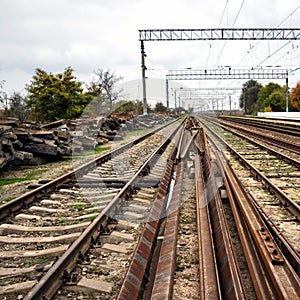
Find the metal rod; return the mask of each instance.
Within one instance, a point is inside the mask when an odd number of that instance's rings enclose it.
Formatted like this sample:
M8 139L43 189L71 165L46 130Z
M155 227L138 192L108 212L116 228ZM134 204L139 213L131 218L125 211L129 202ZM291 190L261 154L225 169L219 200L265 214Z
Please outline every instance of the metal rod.
M166 79L166 100L167 110L169 110L169 88L168 79Z
M146 69L145 62L145 56L144 47L144 43L145 42L141 41L141 59L142 77L142 82L143 100L143 114L146 115L147 115L147 109L146 92L146 79L145 72L147 68Z
M286 112L289 112L288 103L289 94L288 87L288 74L287 72L286 83Z

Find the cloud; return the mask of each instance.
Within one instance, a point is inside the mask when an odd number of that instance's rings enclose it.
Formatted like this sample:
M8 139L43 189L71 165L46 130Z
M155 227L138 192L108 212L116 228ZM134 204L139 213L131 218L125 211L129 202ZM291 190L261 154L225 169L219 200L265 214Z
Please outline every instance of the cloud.
M5 79L7 89L22 89L21 81L34 75L35 68L40 67L49 72L60 72L69 66L73 67L80 78L85 80L91 77L93 70L98 68L111 69L126 80L136 79L140 74L140 44L138 40L138 29L173 28L216 28L219 24L222 13L226 7L221 26L230 27L235 19L241 5L242 0L221 1L191 0L187 1L177 0L100 0L26 0L1 0L0 7L0 80ZM160 67L166 69L179 67L201 67L207 64L214 65L223 46L223 42L160 43L149 43L144 46L148 56L147 65L149 69L155 67L151 62ZM294 0L253 0L245 1L236 22L235 27L275 27L289 15L296 7ZM251 46L249 42L227 43L219 61L220 65L237 64L247 52ZM268 51L265 42L247 56L245 63L249 64L264 58ZM283 25L287 27L298 27L300 8L296 13L289 17ZM293 53L293 61L299 61L299 50ZM290 54L285 58L278 63L291 62ZM276 48L278 44L272 44L271 48ZM163 76L161 72L157 71L158 76ZM300 42L294 42L295 48Z

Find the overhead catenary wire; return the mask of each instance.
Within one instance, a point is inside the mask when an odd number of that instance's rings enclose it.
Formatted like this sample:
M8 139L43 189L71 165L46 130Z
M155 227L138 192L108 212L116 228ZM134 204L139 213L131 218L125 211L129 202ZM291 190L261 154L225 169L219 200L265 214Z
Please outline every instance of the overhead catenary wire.
M257 46L257 45L261 43L261 41L257 41L252 47L250 43L250 48L245 54L242 58L237 65L238 66L240 66L245 59ZM259 66L273 56L278 52L285 47L290 44L291 41L289 41L282 46L271 54L270 54L263 60L258 64L256 65ZM279 27L283 24L292 16L299 10L300 6L299 4L292 12L288 14L288 16L283 19L276 27L278 28ZM275 63L276 63L282 58L288 54L284 54L278 59L277 59ZM295 49L298 50L298 49L299 48Z
M274 52L270 54L264 59L259 63L256 65L258 67L259 66L267 60L277 53L282 49L292 42L291 40L289 41L279 48L274 51Z
M226 0L226 3L223 11L219 22L218 27L219 28L222 22L224 15L226 11L227 8L228 10L228 6L229 0Z
M241 4L237 14L235 18L233 24L232 22L231 28L233 28L239 16L243 6L245 2L245 0L243 0ZM218 56L217 60L215 64L216 67L222 54L227 43L227 41L225 41L221 50Z
M275 61L272 63L275 64L279 61L284 57L288 55L290 55L295 52L299 50L299 45L294 46L294 44L292 44L292 48L293 49L289 50L281 56Z
M243 0L240 7L238 12L232 25L232 28L234 26L238 18L243 6L245 2L245 0Z
M157 70L163 74L164 77L165 75L165 74L162 70L162 68L160 68L153 62L148 58L150 57L147 57L147 60L156 68L154 69L148 69L148 71L153 70Z
M222 23L223 19L223 18L225 14L226 10L227 10L228 13L228 6L229 0L226 0L226 2L222 13L220 19L218 26L219 29ZM206 61L205 67L207 68L209 60L211 55L212 49L212 45L213 44L209 43L209 50Z
M299 6L295 8L292 12L292 13L289 14L283 21L279 23L280 24L276 26L278 27L281 26L284 22L290 18L300 7L300 4Z
M276 27L278 28L279 27L283 24L292 16L299 10L300 6L299 4L292 12L288 14L288 16L283 19ZM257 45L261 43L261 41L256 42L251 48L250 46L250 48L243 57L238 64L239 67L249 53L255 48L256 48ZM268 56L264 61L268 59L268 58L272 56ZM284 44L286 45L290 44L288 43Z

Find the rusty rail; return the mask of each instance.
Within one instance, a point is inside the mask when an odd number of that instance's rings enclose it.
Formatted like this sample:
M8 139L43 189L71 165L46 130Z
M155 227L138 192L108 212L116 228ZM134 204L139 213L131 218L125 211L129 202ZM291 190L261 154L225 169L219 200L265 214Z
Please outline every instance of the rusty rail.
M231 124L230 127L233 128L237 129L239 131L246 133L247 135L255 138L262 141L274 146L279 146L290 151L300 154L300 149L299 145L296 145L294 141L283 141L282 138L274 136L273 135L272 140L268 137L261 133L257 129L255 132L251 131L249 131L246 129L238 125ZM224 121L220 121L222 127L223 125L225 129L227 129L228 123Z
M289 162L293 165L299 168L300 168L300 161L294 159L282 153L270 148L265 146L258 142L257 142L249 137L250 136L245 135L230 129L230 128L223 126L222 127L233 134L238 136L249 141L253 144L260 147L261 148L278 157L285 160L285 161ZM289 148L285 149L288 150L288 149Z
M270 120L272 119L259 118L255 118L231 116L220 116L218 117L222 120L226 120L232 122L239 123L247 125L252 125L256 127L268 130L270 130L290 135L294 137L296 136L300 137L300 130L299 126L300 125L296 126L296 121L294 121L294 124L287 124L283 122L279 119L275 120L276 119ZM293 120L290 121L293 122Z
M252 165L228 144L225 140L208 128L207 128L212 134L214 136L222 143L223 143L230 152L239 159L239 161L251 171L254 176L260 180L269 191L273 193L284 206L300 221L300 206L296 203L277 187L265 176L256 168ZM299 166L299 162L295 161L296 160L290 159L284 155L280 155L280 153L273 150L263 146L264 149L269 151L275 155L283 157L283 159L288 160L294 165Z
M42 278L26 296L24 300L50 299L55 293L62 283L63 278L68 278L76 264L77 259L86 253L92 243L96 243L103 230L119 209L123 200L125 200L129 192L135 184L139 183L145 170L149 170L149 166L155 163L159 154L164 150L171 141L176 132L181 125L180 123L174 132L169 135L165 140L149 158L133 177L101 212L84 231L80 236L67 250L62 257L60 257L52 267Z
M179 210L181 197L183 164L181 161L175 168L176 178L174 188L172 192L172 198L169 205L167 209L167 216L165 221L165 225L163 235L159 236L162 242L158 256L159 258L157 263L155 275L152 282L153 286L151 292L144 298L154 300L165 299L172 299L173 289L174 273L176 261L177 245L177 239L179 220Z
M265 299L270 299L271 294L280 299L298 299L300 295L300 281L298 276L290 264L285 258L276 244L264 221L261 217L248 194L243 189L242 184L233 171L230 165L227 161L223 152L221 157L220 150L217 151L219 158L218 162L226 178L226 183L230 188L232 194L229 198L232 207L242 243L257 295ZM246 224L254 244L256 245L254 250L250 240L242 226L243 222ZM217 147L210 138L210 142L217 148ZM259 257L256 253L254 252L259 252Z
M81 177L88 172L93 169L105 162L111 159L112 155L117 155L128 149L132 146L142 141L152 135L156 133L163 128L170 124L160 126L160 127L143 136L138 138L133 141L126 144L85 164L81 166L75 170L61 176L56 179L49 182L35 189L0 206L0 220L1 220L11 215L16 213L19 209L27 208L30 203L36 201L44 195L50 192L64 184L69 181Z
M206 297L213 299L221 299L221 290L219 282L219 277L218 273L213 241L209 216L208 209L207 201L205 197L205 193L204 180L202 174L201 162L198 154L195 159L196 202L197 212L198 233L199 263L200 285L200 299L206 299Z
M195 162L196 195L197 211L197 219L199 228L198 231L200 271L200 281L201 299L215 299L219 298L232 299L245 299L246 295L237 260L234 253L229 231L227 226L227 222L222 207L222 202L216 177L219 172L214 162L210 162L211 159L209 155L207 143L204 131L201 130L200 138L201 144L200 148L204 150L201 156L202 160L200 158L200 152L196 153ZM206 175L203 177L202 171Z
M117 299L121 300L145 298L146 299L152 299L152 290L155 286L155 291L160 290L157 283L155 285L155 277L156 271L163 272L159 265L159 254L160 250L164 251L162 247L163 243L159 235L163 233L168 222L170 209L174 209L172 216L178 219L178 208L176 212L176 205L179 205L180 198L178 193L175 203L172 194L169 190L170 186L176 175L177 166L176 164L180 158L180 150L182 147L182 136L185 131L181 130L180 136L168 160L167 167L164 175L158 187L158 191L152 207L150 211L149 216L140 238L121 288ZM165 279L167 284L164 288L164 293L169 295L173 281L173 273L170 273ZM174 252L176 256L176 247L171 247L173 251L168 260L168 264L173 270L174 266ZM177 227L173 231L173 238L176 239Z
M300 283L299 278L289 263L284 257L274 241L267 227L256 210L253 204L249 199L244 191L241 187L242 185L239 180L233 172L229 164L227 164L224 168L227 179L230 184L234 194L250 232L255 242L258 251L263 260L264 265L271 279L273 285L274 285L277 296L281 299L296 299L300 297Z

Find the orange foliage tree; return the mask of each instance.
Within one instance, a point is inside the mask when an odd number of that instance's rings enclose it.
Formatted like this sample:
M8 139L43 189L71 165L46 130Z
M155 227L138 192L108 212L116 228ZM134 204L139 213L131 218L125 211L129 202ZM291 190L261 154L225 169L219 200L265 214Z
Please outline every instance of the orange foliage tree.
M300 82L298 82L295 88L293 88L291 93L290 96L291 103L294 108L299 111L300 111Z

